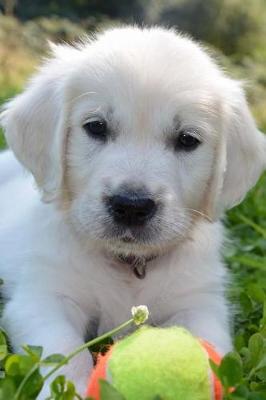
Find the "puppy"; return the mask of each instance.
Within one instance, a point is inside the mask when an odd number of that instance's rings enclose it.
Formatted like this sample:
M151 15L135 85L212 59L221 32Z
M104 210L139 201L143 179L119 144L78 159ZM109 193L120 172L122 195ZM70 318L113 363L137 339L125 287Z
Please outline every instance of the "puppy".
M24 92L6 104L1 115L7 141L14 155L5 151L0 158L0 208L2 213L0 236L0 275L4 280L3 294L7 302L2 323L10 335L14 349L18 351L23 343L43 345L46 354L59 353L67 354L88 339L109 330L130 317L130 310L133 305L146 304L150 311L150 324L157 326L183 325L194 334L210 341L223 353L231 348L229 317L224 292L227 279L220 252L223 240L223 229L219 220L225 210L239 203L256 181L266 165L266 140L256 127L248 108L241 85L227 77L199 45L174 31L155 28L124 27L107 31L76 46L53 46L51 58L41 67ZM84 352L62 371L84 392L86 380L93 363L89 352ZM41 396L47 395L47 386Z

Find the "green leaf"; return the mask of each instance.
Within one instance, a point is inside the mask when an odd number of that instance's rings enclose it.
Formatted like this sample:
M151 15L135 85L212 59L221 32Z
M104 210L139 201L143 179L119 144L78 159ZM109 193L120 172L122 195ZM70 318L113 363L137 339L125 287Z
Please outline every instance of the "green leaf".
M246 343L245 338L243 334L237 334L234 339L234 345L237 351L239 352L245 347Z
M22 391L21 392L21 396L23 399L23 394L25 399L35 399L40 392L43 386L43 378L40 373L37 369L29 378L23 387Z
M247 387L243 385L239 385L233 392L232 397L234 400L238 398L244 399L246 400L248 398L249 392L248 388Z
M256 366L259 360L261 353L263 349L264 344L264 340L262 336L258 333L252 335L249 340L248 346L251 356L251 360L253 368L254 367Z
M65 377L62 375L58 375L53 381L50 386L51 390L51 394L57 396L55 395L61 394L64 392L66 381Z
M219 378L219 365L216 364L216 362L215 364L213 360L209 359L209 363L211 368L215 375Z
M8 348L6 340L6 337L4 332L0 330L0 360L3 360L8 354Z
M66 380L65 376L61 375L57 377L56 377L50 386L51 391L51 395L54 400L74 400L76 392L74 384L71 382Z
M10 378L0 379L0 400L13 400L15 395L16 389L16 385L14 381Z
M256 302L261 303L263 304L266 298L264 290L258 285L254 284L250 284L249 286L248 284L247 292L248 294L251 298L253 300Z
M237 385L241 383L242 382L243 374L243 370L242 361L239 355L235 352L231 352L226 355L222 360L221 364L219 368L219 376L223 384L226 388L229 388Z
M263 382L266 382L266 365L265 367L266 363L264 359L264 367L260 367L260 369L256 372L256 376ZM266 389L265 390L266 392Z
M251 354L248 348L247 347L243 347L245 348L242 348L239 354L241 355L242 360L244 369L246 370L250 370L252 367Z
M266 393L264 392L265 393L261 392L256 392L258 393L251 393L248 398L248 400L266 400Z
M65 356L61 354L52 354L41 361L41 364L45 366L52 366L59 363L63 362L65 360Z
M0 360L2 360L7 356L8 352L8 350L7 345L0 345Z
M23 347L24 351L32 357L36 362L41 360L42 355L43 351L43 347L39 346L25 345Z
M22 355L15 354L8 357L5 363L5 371L8 376L24 376L32 369L35 364L30 356Z
M101 400L125 400L124 396L120 393L108 382L104 380L100 379L99 384L100 382L100 396Z

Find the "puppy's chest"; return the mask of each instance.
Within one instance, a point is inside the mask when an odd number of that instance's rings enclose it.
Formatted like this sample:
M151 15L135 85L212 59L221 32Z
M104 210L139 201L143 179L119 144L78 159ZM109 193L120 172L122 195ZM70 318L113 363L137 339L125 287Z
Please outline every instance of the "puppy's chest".
M197 303L197 296L203 280L206 284L206 277L202 270L197 263L197 268L192 268L194 263L190 263L190 268L181 268L176 261L172 263L168 260L159 260L155 263L149 265L144 279L139 279L128 269L126 270L116 269L105 263L99 264L99 258L97 263L91 263L89 270L84 274L85 269L82 268L82 273L78 276L79 284L74 285L76 290L74 292L79 298L78 302L82 301L82 307L84 312L88 319L88 325L92 325L92 330L98 335L111 329L131 318L131 309L133 306L144 305L148 306L150 314L149 324L157 326L161 325L174 315L191 307L191 304ZM196 272L201 269L199 280L199 273Z
M171 315L175 312L177 305L175 300L177 295L173 289L172 284L166 281L162 282L159 282L148 276L144 279L140 280L135 277L108 285L103 293L98 293L97 299L100 306L98 317L98 326L97 333L100 334L113 328L117 325L131 318L131 309L133 306L144 305L148 306L150 314L149 323L152 325L159 325Z

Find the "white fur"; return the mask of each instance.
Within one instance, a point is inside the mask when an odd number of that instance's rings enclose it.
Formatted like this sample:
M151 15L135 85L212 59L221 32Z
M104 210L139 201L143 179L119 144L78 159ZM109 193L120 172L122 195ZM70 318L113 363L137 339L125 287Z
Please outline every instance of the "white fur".
M0 229L0 276L5 280L4 295L8 300L2 323L10 334L14 348L18 350L23 343L43 345L47 354L57 352L68 353L83 342L85 335L96 336L112 328L130 317L130 307L145 303L150 309L150 323L163 326L180 324L213 343L223 353L231 347L228 311L224 296L226 273L220 258L223 232L219 219L225 210L238 203L254 184L265 167L266 151L265 138L255 127L239 83L227 78L204 51L194 42L173 32L158 28L144 29L126 27L108 31L77 47L57 46L53 48L53 56L42 67L23 93L7 104L1 118L9 145L22 165L33 174L27 176L9 151L0 156L0 208L2 213ZM115 192L123 184L147 187L154 198L163 204L162 212L151 221L150 239L132 243L122 242L123 237L132 235L131 231L114 238L108 229L113 225L101 198ZM202 144L191 153L175 152L169 145L169 136L186 127L196 128ZM106 119L115 134L110 142L102 144L87 136L82 127L84 122L95 115ZM86 351L65 370L75 381L82 392L93 361ZM147 264L147 277L139 281L128 266L117 261L116 254L158 257ZM34 187L32 175L39 189Z

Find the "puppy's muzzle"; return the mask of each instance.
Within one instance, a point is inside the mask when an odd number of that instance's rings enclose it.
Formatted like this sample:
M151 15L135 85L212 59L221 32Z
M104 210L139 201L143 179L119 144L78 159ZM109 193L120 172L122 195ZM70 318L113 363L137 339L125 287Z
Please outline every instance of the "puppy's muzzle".
M135 191L133 192L125 194L117 194L108 198L107 202L108 206L108 211L111 215L115 223L122 225L126 227L141 226L148 222L152 218L156 212L157 208L155 201L151 198Z

